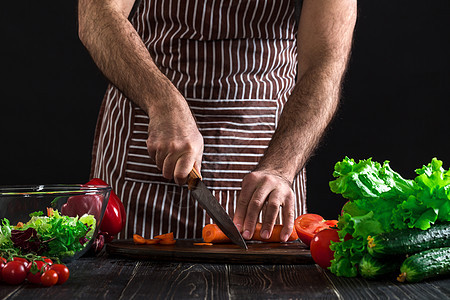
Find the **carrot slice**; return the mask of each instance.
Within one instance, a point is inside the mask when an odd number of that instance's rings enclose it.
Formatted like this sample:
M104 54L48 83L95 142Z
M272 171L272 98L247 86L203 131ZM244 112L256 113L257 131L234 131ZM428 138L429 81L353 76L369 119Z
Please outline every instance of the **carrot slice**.
M173 232L168 232L170 233L161 234L163 235L154 236L154 239L169 240L174 240Z
M202 237L205 242L210 243L228 243L232 241L219 229L219 227L215 224L206 224L202 231Z
M200 246L212 246L213 244L214 243L204 242L203 243L201 242L197 243L193 243L193 245Z
M137 234L134 234L133 236L133 240L135 244L146 244L146 239L141 236Z
M156 239L157 238L153 239L145 239L145 244L150 245L159 244L161 241L161 239Z

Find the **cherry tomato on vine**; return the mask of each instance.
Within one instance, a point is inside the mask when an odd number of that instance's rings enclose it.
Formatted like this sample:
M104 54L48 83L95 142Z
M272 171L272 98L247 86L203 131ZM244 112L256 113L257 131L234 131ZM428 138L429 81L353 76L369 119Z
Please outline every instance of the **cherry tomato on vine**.
M13 261L17 261L23 263L26 269L27 269L30 264L30 263L27 259L20 257L13 257Z
M51 286L55 285L58 281L58 274L53 270L48 270L44 272L41 277L41 283L45 286Z
M53 262L50 258L43 256L42 257L44 261L45 262L50 265L54 264L53 263Z
M331 265L331 262L334 258L334 252L330 248L331 242L329 241L339 242L338 230L334 229L325 229L318 232L314 237L311 242L310 247L311 255L316 264L325 269Z
M54 265L50 266L50 270L54 270L57 274L58 276L58 280L57 284L62 284L67 281L70 275L70 274L69 270L67 266L62 264L52 264Z
M32 283L36 284L40 284L41 282L41 277L42 273L48 270L49 266L48 264L43 261L33 261L30 265L27 276L27 280Z
M22 283L25 279L27 275L27 273L24 265L23 262L17 261L11 261L6 263L4 267L2 269L2 280L10 284L18 284Z

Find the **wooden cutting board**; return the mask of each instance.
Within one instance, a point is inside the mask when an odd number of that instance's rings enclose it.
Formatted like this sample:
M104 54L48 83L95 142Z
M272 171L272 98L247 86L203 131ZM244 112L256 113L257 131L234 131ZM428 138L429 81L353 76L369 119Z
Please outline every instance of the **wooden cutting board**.
M248 242L248 250L241 249L239 246L232 244L215 244L211 246L203 246L193 245L197 242L201 242L201 240L178 239L175 245L137 245L131 240L118 240L110 242L106 246L106 251L111 255L115 255L134 259L147 260L162 260L176 262L224 263L247 264L313 264L309 249L304 244L299 241L295 241L287 243L274 243Z

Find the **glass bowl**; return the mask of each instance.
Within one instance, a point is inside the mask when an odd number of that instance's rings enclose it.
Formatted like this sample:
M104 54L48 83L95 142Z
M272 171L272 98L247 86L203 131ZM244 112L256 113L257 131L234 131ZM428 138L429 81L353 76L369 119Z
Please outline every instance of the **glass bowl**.
M56 185L5 186L0 186L0 251L4 256L14 252L20 255L34 254L59 259L63 262L69 262L80 257L88 251L95 239L99 230L109 198L111 190L110 186L70 185Z

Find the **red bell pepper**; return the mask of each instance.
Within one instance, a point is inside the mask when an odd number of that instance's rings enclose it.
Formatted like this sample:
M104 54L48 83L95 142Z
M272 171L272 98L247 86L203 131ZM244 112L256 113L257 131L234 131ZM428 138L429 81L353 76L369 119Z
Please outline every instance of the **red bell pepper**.
M126 215L124 207L122 203L114 191L111 190L109 200L99 229L102 234L110 240L124 228L126 221ZM102 197L99 195L81 195L70 197L67 201L61 208L61 214L73 217L77 216L81 216L86 213L89 214L94 215L95 218L99 218L102 206ZM108 186L108 184L102 180L97 178L94 178L84 185L87 186Z
M109 233L109 235L115 235L119 233L125 226L126 220L126 215L125 210L123 204L119 198L112 189L110 195L100 229L101 231ZM104 186L109 186L106 182L98 178L94 178L85 185Z

